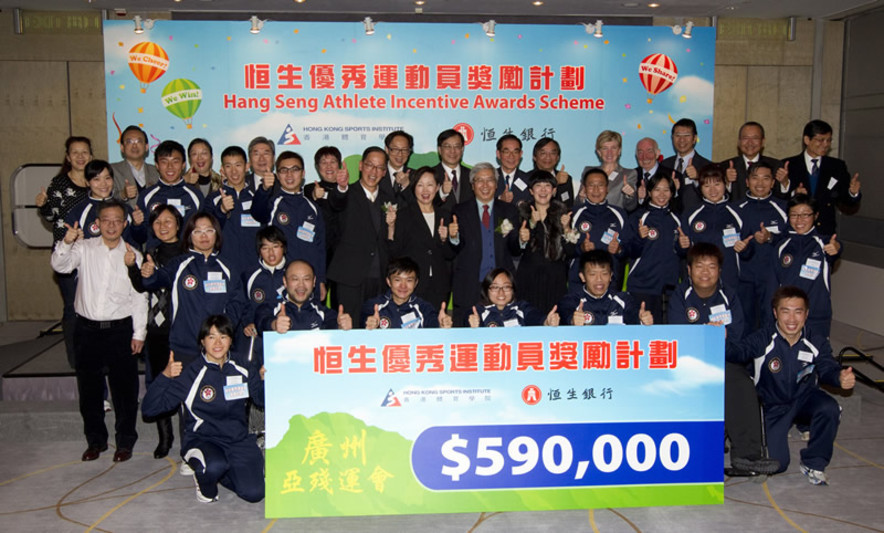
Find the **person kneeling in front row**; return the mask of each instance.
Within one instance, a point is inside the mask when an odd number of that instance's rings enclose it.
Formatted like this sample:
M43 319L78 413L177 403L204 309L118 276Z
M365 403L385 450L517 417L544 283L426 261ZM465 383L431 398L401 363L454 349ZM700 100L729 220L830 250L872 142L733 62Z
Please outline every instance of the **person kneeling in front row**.
M809 309L809 299L805 292L793 285L778 288L771 300L776 323L753 333L740 342L727 344L726 357L729 362L744 364L754 361L754 380L764 407L764 420L770 455L781 463L778 472L785 471L791 461L787 435L793 423L809 424L811 437L807 447L800 452L801 458L800 469L813 485L828 485L824 470L832 458L833 446L840 420L840 407L835 399L819 388L820 383L848 390L855 386L855 377L850 367L842 369L832 355L832 349L826 337L805 327Z
M145 416L155 416L173 409L180 403L184 403L187 419L182 444L183 457L193 471L197 500L203 503L218 501L218 482L248 502L258 502L264 498L263 459L254 434L249 433L245 404L248 399L259 403L263 397L263 382L264 368L256 365L246 369L235 362L230 350L234 334L234 325L225 315L211 315L203 322L199 333L202 355L185 368L170 355L167 367L154 381L143 400L142 411Z

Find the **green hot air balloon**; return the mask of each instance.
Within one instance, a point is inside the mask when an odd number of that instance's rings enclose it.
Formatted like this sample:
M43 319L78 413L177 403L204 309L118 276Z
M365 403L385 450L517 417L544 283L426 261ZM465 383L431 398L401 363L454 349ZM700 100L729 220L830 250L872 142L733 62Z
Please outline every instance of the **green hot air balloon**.
M163 90L161 98L164 107L172 114L184 120L187 129L192 129L192 119L199 108L202 100L202 92L199 86L195 82L182 78L172 80L167 84Z

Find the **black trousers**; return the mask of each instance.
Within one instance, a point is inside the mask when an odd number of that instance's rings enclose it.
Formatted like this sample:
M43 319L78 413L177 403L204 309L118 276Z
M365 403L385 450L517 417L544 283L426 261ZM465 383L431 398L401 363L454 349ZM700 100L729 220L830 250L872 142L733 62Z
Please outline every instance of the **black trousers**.
M743 366L726 362L725 367L725 399L724 403L725 419L725 429L731 441L731 457L757 459L763 456L761 421L759 402L755 386L747 370Z
M75 335L76 367L80 411L84 424L84 432L89 446L102 447L108 442L108 431L104 423L103 392L104 375L107 375L116 418L115 429L115 442L118 448L132 449L137 439L136 424L138 405L138 392L137 357L130 351L133 331L131 318L107 322L96 322L77 316Z

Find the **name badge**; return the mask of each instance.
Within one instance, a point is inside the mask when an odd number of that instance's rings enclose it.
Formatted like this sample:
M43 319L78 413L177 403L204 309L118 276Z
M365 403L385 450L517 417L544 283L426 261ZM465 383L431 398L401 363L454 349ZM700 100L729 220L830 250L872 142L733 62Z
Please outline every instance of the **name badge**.
M240 223L241 227L260 227L260 223L257 222L250 213L241 213L241 219Z
M401 328L404 329L415 329L419 328L420 324L420 320L414 312L410 312L400 317L402 323Z
M503 326L506 327L516 327L520 326L519 320L514 318L504 321Z
M778 235L780 232L778 225L769 225L771 226L766 226L766 230L767 229L769 233Z
M623 317L622 315L609 315L608 318L608 324L611 325L616 324L620 324L620 325L624 324Z
M797 358L801 361L808 362L812 362L814 358L813 353L807 351L799 350Z
M721 305L711 306L710 311L709 322L721 322L724 326L732 324L732 316L731 311L723 304L719 304Z
M561 201L566 202L570 199L570 196L568 192L567 191L563 191L561 194L560 199L561 197Z
M221 294L227 292L226 285L226 280L223 279L219 280L205 280L203 283L204 288L204 292L208 294Z
M208 272L207 275L207 279L210 280L219 280L223 279L223 275L222 272Z
M601 238L600 241L604 244L609 244L615 239L614 233L616 232L612 228L608 228ZM617 240L619 241L619 237Z
M835 177L830 177L830 179L827 186L828 190L831 190L837 185L838 181Z
M246 383L241 383L237 384L233 384L227 385L223 388L225 400L229 401L245 399L249 397L248 387Z
M180 199L170 198L167 201L167 205L170 205L176 208L176 209L183 218L184 218L186 209L184 205L182 205Z
M736 243L739 239L739 235L734 228L728 228L723 231L723 242L724 246L728 248L732 248Z
M242 201L241 203L243 211L250 211L252 204L252 200Z
M517 187L520 191L524 191L526 189L527 185L521 178L517 178L513 183L513 185Z
M234 376L226 376L226 384L229 385L239 384L243 382L242 380L242 376L240 375L236 375Z
M820 273L821 260L807 259L805 263L801 266L800 273L800 277L810 280L816 280Z
M297 229L297 238L304 241L312 243L314 240L315 235L314 228L315 228L314 224L308 222L304 222L302 226Z

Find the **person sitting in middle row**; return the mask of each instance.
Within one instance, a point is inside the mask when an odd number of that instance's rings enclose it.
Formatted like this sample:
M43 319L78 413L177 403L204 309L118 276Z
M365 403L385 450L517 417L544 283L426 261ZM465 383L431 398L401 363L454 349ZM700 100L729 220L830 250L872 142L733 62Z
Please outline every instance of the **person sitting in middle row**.
M472 312L467 318L467 323L471 328L482 327L504 327L541 325L550 326L559 326L559 317L556 306L544 317L543 313L524 301L516 301L513 275L508 270L501 268L495 268L485 276L481 286L482 300L480 304L472 307Z
M352 329L352 320L349 314L344 313L342 304L337 312L327 307L315 297L316 276L310 264L302 260L294 260L286 267L284 280L285 290L282 301L266 302L259 306L255 314L255 323L259 331L275 331L281 334L291 330L337 329L346 330Z
M387 266L386 282L389 288L386 294L367 300L363 305L361 313L361 326L366 329L409 329L442 327L451 328L453 319L446 313L446 302L442 302L437 315L434 305L413 294L419 281L419 266L413 259L406 257L392 259Z
M634 299L628 294L616 290L616 286L612 286L613 274L613 257L607 250L592 250L581 255L579 275L584 284L582 290L569 292L558 305L560 319L573 325L640 324L653 325L654 321L651 312L645 308L645 301L641 302L640 308L636 307Z

